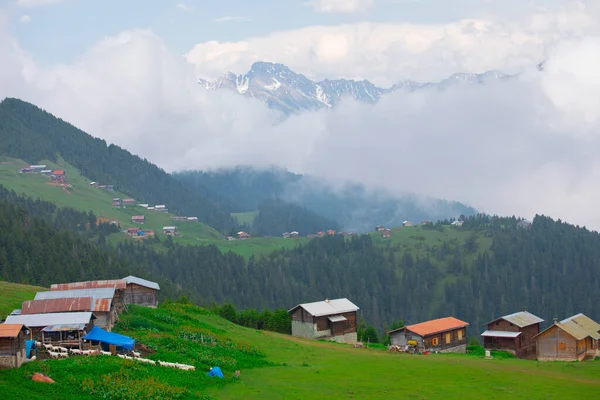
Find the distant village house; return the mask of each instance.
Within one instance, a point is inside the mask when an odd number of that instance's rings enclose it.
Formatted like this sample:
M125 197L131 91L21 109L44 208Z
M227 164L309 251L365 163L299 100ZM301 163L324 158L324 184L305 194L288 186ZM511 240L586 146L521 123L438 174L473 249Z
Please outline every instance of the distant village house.
M407 346L410 339L416 341L418 349L422 351L426 351L446 353L465 353L467 343L466 328L469 324L453 317L446 317L407 326L388 332L390 336L391 344L403 347Z
M135 204L135 200L130 198L126 198L128 199L122 199L121 203L123 207L124 206L133 205Z
M375 231L377 232L385 230L385 226L383 225L378 225L377 227L376 225Z
M163 234L165 234L169 236L174 236L178 235L178 230L176 226L166 226L164 227L163 228Z
M198 217L188 217L185 219L189 222L196 222L198 221Z
M536 341L534 338L540 331L540 325L544 320L528 312L524 309L523 311L503 316L487 323L487 330L481 334L484 340L484 345L485 349L507 351L515 355L519 358L527 358L532 359L536 357Z
M251 235L243 231L241 231L237 233L237 235L238 239L243 240L247 239L251 237Z
M357 312L360 308L345 298L341 298L310 303L300 304L288 311L292 319L292 336L316 339L327 339L339 342L352 343L357 342Z
M295 231L293 231L290 233L290 237L293 238L295 238L299 237L299 232Z
M383 238L390 238L391 236L391 230L387 228L384 229L382 234Z
M404 221L402 224L402 226L407 227L412 227L413 225L414 224L410 221Z
M143 216L132 216L131 220L133 223L137 223L142 224L145 222L145 216L141 215Z

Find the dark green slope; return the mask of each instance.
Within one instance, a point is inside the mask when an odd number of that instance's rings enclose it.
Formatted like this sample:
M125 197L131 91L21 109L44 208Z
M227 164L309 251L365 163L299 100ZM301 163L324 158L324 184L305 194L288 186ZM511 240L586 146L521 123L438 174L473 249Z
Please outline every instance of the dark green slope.
M193 191L186 188L183 184L155 165L115 145L109 145L103 140L95 138L33 105L17 99L8 98L0 103L0 154L22 159L32 163L45 159L56 161L59 155L66 161L78 168L82 175L104 184L112 184L116 189L129 194L138 200L153 204L167 204L170 210L183 215L196 216L202 221L221 232L226 232L237 226L228 211L224 211L218 201L218 196L210 193L205 196L197 190Z

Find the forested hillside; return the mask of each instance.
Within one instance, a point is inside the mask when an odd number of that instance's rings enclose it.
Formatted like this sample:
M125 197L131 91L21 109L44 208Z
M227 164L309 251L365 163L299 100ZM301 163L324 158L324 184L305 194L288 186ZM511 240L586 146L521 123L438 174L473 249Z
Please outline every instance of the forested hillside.
M11 282L32 284L49 287L51 283L96 279L112 279L132 274L157 280L161 285L163 296L177 296L180 292L175 285L135 263L121 257L113 250L103 245L105 236L116 229L112 224L96 224L96 216L92 213L84 213L69 209L58 208L51 203L25 198L0 187L0 278Z
M223 203L231 204L234 208L231 212L247 212L257 210L265 200L277 199L286 203L295 204L327 219L337 221L345 231L370 232L376 225L397 226L406 220L420 222L424 220L433 221L465 215L472 215L477 212L473 208L458 202L447 201L409 194L398 196L390 194L383 190L367 190L364 186L353 183L347 183L338 187L330 183L310 176L295 174L282 169L274 168L261 170L242 166L230 169L221 169L213 171L185 171L172 175L201 193L208 189L211 193L217 193Z
M0 103L0 154L22 159L32 163L45 159L56 161L59 155L66 161L73 165L86 177L104 184L112 184L116 189L128 194L141 201L154 204L167 204L170 210L185 215L192 215L223 233L238 226L227 211L222 209L217 195L199 189L192 191L161 169L147 161L115 145L109 145L103 140L94 138L66 122L57 118L33 105L17 99L7 98Z
M126 242L112 248L98 240L106 227L89 224L96 216L56 208L46 202L26 199L7 191L0 191L0 275L4 280L48 286L51 282L112 277L130 274L155 277L164 288L163 295L176 295L181 287L194 301L206 304L231 302L238 308L289 308L298 303L337 297L348 297L360 307L366 321L382 329L396 319L410 323L451 314L471 323L471 334L477 334L481 324L495 316L526 308L548 321L581 312L600 320L595 304L600 288L600 234L542 216L535 217L531 228L519 228L515 218L500 218L481 215L467 219L462 227L455 228L441 223L427 227L407 227L394 230L392 238L385 241L379 234L364 235L348 239L339 235L311 240L295 249L281 250L259 258L251 257L249 261L233 253L223 253L215 246L182 246L167 240L161 250L143 244Z

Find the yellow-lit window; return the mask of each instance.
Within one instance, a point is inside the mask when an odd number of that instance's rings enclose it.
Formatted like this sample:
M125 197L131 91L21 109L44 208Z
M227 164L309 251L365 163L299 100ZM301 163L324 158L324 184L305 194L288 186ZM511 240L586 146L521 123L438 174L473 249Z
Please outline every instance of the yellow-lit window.
M432 346L437 346L439 344L439 340L436 336L436 338L433 338L432 341Z
M463 338L463 332L464 331L460 330L458 332L458 340L462 340Z
M451 333L446 333L445 338L446 344L449 344L451 341Z

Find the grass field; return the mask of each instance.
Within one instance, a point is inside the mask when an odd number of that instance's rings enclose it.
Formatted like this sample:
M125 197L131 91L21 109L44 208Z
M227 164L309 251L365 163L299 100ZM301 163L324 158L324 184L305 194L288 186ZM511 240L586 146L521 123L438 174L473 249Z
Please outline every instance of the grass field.
M0 280L0 320L4 319L9 314L15 309L21 308L22 302L26 300L32 300L38 291L44 291L49 289L40 287L6 282Z
M172 303L153 309L135 307L122 316L116 329L155 349L156 353L146 356L150 359L193 364L197 371L183 371L157 366L150 366L110 356L81 357L29 363L17 370L0 371L0 398L55 399L88 399L101 398L124 399L210 399L321 399L325 398L380 399L400 398L405 399L568 399L597 398L600 393L600 362L570 363L543 363L499 357L488 361L476 355L411 355L391 353L378 349L354 349L346 345L293 338L289 336L243 328L192 305ZM33 372L43 372L55 380L55 385L35 383L29 379ZM215 380L204 375L212 365L220 366L225 374L225 380ZM235 380L232 373L241 370L241 380Z

